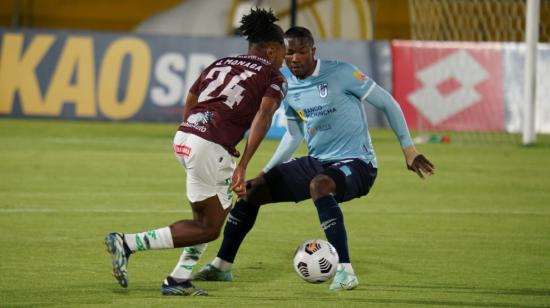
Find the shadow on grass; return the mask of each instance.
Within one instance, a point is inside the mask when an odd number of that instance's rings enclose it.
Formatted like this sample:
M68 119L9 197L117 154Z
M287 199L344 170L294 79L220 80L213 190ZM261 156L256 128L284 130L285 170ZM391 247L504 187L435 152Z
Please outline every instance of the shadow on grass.
M272 303L282 307L287 306L296 306L298 302L301 304L297 306L334 307L362 307L366 305L373 304L402 305L435 306L479 307L518 307L535 308L548 307L547 304L530 304L522 303L520 304L516 301L504 301L469 300L445 300L434 298L434 299L380 298L381 297L374 298L368 297L356 298L350 298L346 296L339 296L335 294L326 297L312 296L308 293L301 296L270 297L268 296L257 296L249 295L245 293L241 293L240 300L243 304L248 302L253 303L261 302L264 303ZM355 291L346 291L347 294Z
M550 289L522 288L513 289L497 288L482 288L462 286L444 285L419 286L401 285L383 285L369 284L368 288L378 291L395 292L400 292L407 290L419 292L459 294L465 294L465 297L477 295L510 296L518 296L525 297L525 300L521 303L521 307L547 307L548 303L539 305L533 304L529 305L527 302L533 301L534 297L540 297L540 299L544 299L550 296ZM368 302L385 303L401 303L427 305L465 306L494 307L503 307L518 306L517 302L506 302L503 298L503 302L487 301L464 301L442 300L409 300L387 299L367 299Z
M536 296L550 296L550 289L535 289L531 288L511 289L490 289L473 287L463 286L444 285L422 286L400 285L383 285L369 284L369 287L374 288L377 290L386 291L398 291L398 289L413 289L438 290L438 292L459 293L491 294L506 295L513 295Z

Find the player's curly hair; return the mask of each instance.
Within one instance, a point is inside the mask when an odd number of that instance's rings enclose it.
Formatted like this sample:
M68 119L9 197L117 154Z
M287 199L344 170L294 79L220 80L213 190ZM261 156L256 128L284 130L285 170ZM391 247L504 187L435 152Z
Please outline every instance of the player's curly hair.
M282 29L274 23L279 19L276 17L271 9L267 10L259 8L251 9L249 14L243 16L241 20L241 25L238 29L246 38L249 43L257 43L276 42L284 45L284 33Z

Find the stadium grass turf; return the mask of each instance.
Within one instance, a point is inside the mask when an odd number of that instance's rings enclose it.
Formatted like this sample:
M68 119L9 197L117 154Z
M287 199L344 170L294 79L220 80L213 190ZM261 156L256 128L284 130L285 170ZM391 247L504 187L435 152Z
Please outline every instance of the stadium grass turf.
M196 284L211 292L207 298L178 298L161 296L159 289L162 280L172 269L179 256L179 250L151 251L137 254L130 259L130 287L125 290L118 286L111 275L110 259L102 243L104 235L111 231L133 232L160 227L192 216L185 198L184 172L172 156L171 145L175 125L27 120L4 119L0 122L0 307L93 306L206 307L211 306L244 307L361 307L388 306L541 307L550 306L550 144L548 136L542 136L540 146L524 147L512 143L428 144L418 146L437 166L437 175L423 182L405 169L400 148L389 130L372 130L373 140L379 161L379 177L370 195L343 205L349 237L351 258L361 284L355 291L335 293L328 291L328 284L310 284L300 280L291 267L294 250L304 239L324 238L312 203L268 205L261 211L256 226L243 245L234 268L234 283L200 282ZM256 175L278 145L275 141L265 141L248 170L248 176ZM199 266L214 258L220 243L218 239L210 245Z

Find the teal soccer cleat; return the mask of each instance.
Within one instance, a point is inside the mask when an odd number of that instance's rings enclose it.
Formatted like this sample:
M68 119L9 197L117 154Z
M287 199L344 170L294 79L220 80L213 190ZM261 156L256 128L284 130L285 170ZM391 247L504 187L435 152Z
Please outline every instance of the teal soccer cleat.
M204 290L195 286L189 281L177 282L172 277L168 276L164 281L161 287L161 292L163 295L182 296L206 296L209 294Z
M356 275L346 272L342 269L338 269L336 273L334 278L329 288L331 291L350 290L351 290L357 287L359 283Z
M112 259L113 275L117 281L122 287L127 288L128 286L128 273L127 268L129 256L126 251L124 239L123 234L119 233L109 233L105 238L105 243L107 250L110 254Z
M208 265L203 266L199 271L192 276L192 280L209 281L232 281L233 279L231 271L222 271L218 269L210 264L206 264Z

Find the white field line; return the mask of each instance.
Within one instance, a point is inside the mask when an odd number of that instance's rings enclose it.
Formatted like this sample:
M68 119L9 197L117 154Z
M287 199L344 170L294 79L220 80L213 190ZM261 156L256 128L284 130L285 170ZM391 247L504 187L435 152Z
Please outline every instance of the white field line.
M191 211L188 205L187 208L175 209L144 209L122 208L104 208L100 209L86 208L73 208L67 209L45 208L0 208L0 213L131 213L141 214L170 213L190 213ZM432 214L447 215L505 215L509 216L520 215L535 215L550 216L550 212L536 211L524 211L514 210L510 211L494 210L477 210L437 209L427 209L416 211L384 210L368 210L360 210L359 212L364 214L405 215L428 215ZM294 212L297 210L292 206L288 206L270 207L266 207L261 211L276 212Z
M66 196L83 195L106 196L157 196L178 195L185 196L185 192L181 191L177 192L121 192L68 192L9 192L8 193L0 192L0 197L7 197L5 196L14 197L47 197Z
M189 209L174 210L162 209L155 210L153 209L133 209L129 208L125 209L118 209L114 208L106 209L65 209L43 208L0 208L0 213L87 213L137 213L141 214L162 213L189 213L192 211Z

